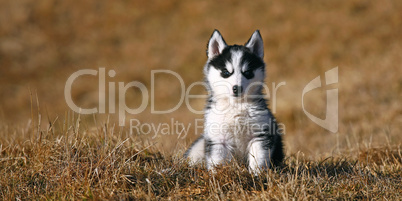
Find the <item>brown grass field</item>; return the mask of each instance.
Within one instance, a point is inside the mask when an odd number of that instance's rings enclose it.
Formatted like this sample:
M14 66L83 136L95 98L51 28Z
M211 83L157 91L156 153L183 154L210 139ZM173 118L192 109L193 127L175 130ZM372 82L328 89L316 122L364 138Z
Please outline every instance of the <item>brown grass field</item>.
M22 0L18 1L0 1L0 200L105 200L165 200L200 199L225 200L402 200L402 1L331 0L327 1L178 1L115 1L93 0L79 2L47 0ZM149 99L146 109L140 114L126 114L125 126L119 126L118 110L120 105L115 104L116 112L110 112L109 100L104 114L80 115L70 109L65 101L64 88L69 76L81 69L98 69L102 67L117 72L114 77L106 76L106 83L113 83L139 81L149 90L154 87L155 110L165 110L173 107L180 101L180 82L171 75L157 75L152 83L151 70L171 70L180 75L186 86L203 80L202 68L206 60L206 44L213 29L219 29L228 44L244 44L255 30L259 29L264 40L267 69L267 84L286 82L276 93L275 115L285 127L284 141L286 157L283 167L266 171L255 177L249 174L246 167L233 163L222 166L214 176L201 167L189 167L181 158L185 150L200 133L195 120L203 118L202 114L195 114L183 102L176 111L165 114L153 114ZM339 128L337 133L332 133L312 122L302 110L302 90L312 79L335 67L339 68L339 83L334 86L339 92ZM98 97L98 76L81 76L73 83L71 95L75 103L84 108L98 107L100 101ZM169 124L176 121L190 128L185 135L175 131L165 135L145 129L138 132L130 128L130 118L149 125ZM321 118L325 117L326 97L324 88L309 92L304 99L306 110ZM130 108L139 107L142 96L139 89L127 90L125 101ZM202 110L205 99L192 99L189 103L193 109ZM206 94L205 89L199 86L190 90L191 94ZM106 99L112 94L118 97L119 93L106 91Z

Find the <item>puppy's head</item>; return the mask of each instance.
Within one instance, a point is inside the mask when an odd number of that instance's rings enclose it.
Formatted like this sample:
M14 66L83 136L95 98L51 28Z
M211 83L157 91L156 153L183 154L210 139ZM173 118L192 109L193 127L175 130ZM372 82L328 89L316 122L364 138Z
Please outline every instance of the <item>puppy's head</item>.
M215 30L209 41L207 51L208 60L205 66L204 71L206 79L211 91L215 97L239 99L260 95L265 76L265 65L263 59L264 52L263 47L263 42L260 34L258 30L253 33L253 34L245 45L234 45L228 46L219 31Z

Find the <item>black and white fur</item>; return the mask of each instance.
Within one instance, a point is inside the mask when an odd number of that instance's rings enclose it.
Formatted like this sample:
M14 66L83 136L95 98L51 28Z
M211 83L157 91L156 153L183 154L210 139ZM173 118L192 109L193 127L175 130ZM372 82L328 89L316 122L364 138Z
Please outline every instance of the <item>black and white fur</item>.
M232 159L242 162L247 163L250 172L256 174L262 169L280 165L284 157L281 135L275 118L267 107L266 100L262 92L265 76L265 64L263 60L264 52L262 39L258 30L254 32L252 36L244 46L240 45L236 45L228 46L219 32L215 30L210 39L208 45L207 53L208 59L204 68L205 80L209 96L205 109L205 115L204 132L202 136L196 140L186 152L184 156L189 159L190 164L196 164L200 162L205 162L208 170L214 171L214 166L230 161Z

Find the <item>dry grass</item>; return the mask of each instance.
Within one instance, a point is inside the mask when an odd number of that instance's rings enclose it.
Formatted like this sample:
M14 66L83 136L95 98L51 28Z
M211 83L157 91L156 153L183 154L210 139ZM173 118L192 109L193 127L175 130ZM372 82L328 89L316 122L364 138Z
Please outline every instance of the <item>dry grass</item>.
M169 198L254 199L265 198L288 199L401 199L402 85L402 1L375 1L353 0L306 2L282 1L278 2L256 1L252 3L244 1L181 1L111 2L99 0L80 2L40 0L0 1L0 199L17 199L52 198L66 199ZM205 48L209 36L215 28L219 29L228 43L244 43L255 29L260 29L264 41L267 66L268 85L285 81L286 85L278 90L276 116L287 127L284 139L287 158L284 168L267 172L256 178L250 176L244 168L230 164L214 177L201 169L190 168L181 161L181 155L196 135L194 120L203 117L193 113L183 104L177 111L162 115L151 114L150 107L140 114L126 117L156 124L168 123L173 119L190 126L189 135L179 139L177 133L165 136L140 133L130 134L128 127L117 127L117 114L85 115L79 117L68 110L64 97L64 86L68 77L77 70L104 67L117 73L114 78L107 78L108 82L124 82L139 81L151 87L150 72L154 69L168 69L179 73L187 86L202 79L202 67L206 59ZM303 87L311 80L335 66L339 67L339 130L337 134L331 134L308 119L302 110L301 97ZM156 78L156 109L168 109L176 104L180 95L179 84L166 75ZM72 96L77 105L91 107L98 105L98 78L89 76L77 81L73 86ZM305 98L307 110L318 116L325 116L325 89L309 92ZM128 92L126 99L130 107L138 106L139 94L134 90ZM203 108L204 99L190 101L193 108ZM207 93L201 88L195 88L191 94Z
M71 117L69 122L58 122L44 131L30 128L26 130L11 130L4 126L0 132L24 137L16 140L12 137L2 136L3 142L8 142L8 146L2 147L0 166L1 181L0 195L2 199L12 200L19 199L120 199L227 199L243 200L274 199L286 200L293 199L387 199L396 200L401 198L402 151L401 147L383 147L375 149L362 149L351 155L346 154L339 157L329 157L324 159L310 160L301 152L288 156L283 167L262 173L257 177L250 175L246 168L233 163L225 165L218 169L216 175L210 175L205 169L189 167L182 159L179 153L175 155L167 155L153 150L152 146L139 143L135 136L127 135L126 131L107 124L97 130L90 130L80 127L80 120Z

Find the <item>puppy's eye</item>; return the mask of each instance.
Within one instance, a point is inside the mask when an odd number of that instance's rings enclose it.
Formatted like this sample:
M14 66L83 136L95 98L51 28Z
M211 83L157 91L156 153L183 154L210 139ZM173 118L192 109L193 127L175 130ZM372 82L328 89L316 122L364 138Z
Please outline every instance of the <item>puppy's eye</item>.
M225 69L223 71L222 69L221 75L223 78L227 78L232 74L230 72Z
M254 75L252 71L250 70L243 72L243 74L246 78L251 79Z

